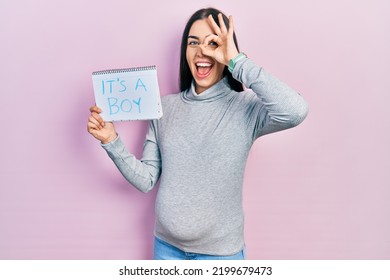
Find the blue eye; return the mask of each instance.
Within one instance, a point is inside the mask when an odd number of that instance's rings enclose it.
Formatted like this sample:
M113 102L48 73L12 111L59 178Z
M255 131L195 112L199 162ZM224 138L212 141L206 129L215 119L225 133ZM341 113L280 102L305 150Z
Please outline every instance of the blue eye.
M216 42L212 41L211 42L210 40L209 45L214 47L218 47L218 44Z
M200 44L196 41L189 41L188 44L190 46L195 46Z

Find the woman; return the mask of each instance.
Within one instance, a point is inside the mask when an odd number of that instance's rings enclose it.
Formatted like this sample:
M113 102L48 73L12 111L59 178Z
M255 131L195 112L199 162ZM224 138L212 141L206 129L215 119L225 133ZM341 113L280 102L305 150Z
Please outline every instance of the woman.
M307 105L299 94L255 64L244 54L239 52L233 28L233 17L228 18L216 9L210 8L200 10L193 14L186 26L182 38L180 72L181 93L162 97L164 116L159 120L151 121L147 133L141 161L127 151L112 123L105 123L98 114L102 111L95 106L91 108L91 115L88 122L88 131L101 142L103 147L126 179L139 190L148 193L155 185L162 174L156 200L156 214L154 259L244 259L244 252L242 190L244 170L249 150L256 139L263 135L293 127L302 122L307 113ZM243 92L243 85L250 90Z

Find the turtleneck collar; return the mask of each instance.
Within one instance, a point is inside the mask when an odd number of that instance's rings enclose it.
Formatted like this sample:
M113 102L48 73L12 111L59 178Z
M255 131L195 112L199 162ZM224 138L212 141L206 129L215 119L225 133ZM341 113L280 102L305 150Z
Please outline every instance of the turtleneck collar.
M183 101L189 103L199 102L202 103L208 102L212 102L221 98L227 95L231 90L227 81L227 80L226 76L224 78L200 94L197 94L195 90L195 85L194 80L191 85L191 86L187 91L181 92L181 96Z

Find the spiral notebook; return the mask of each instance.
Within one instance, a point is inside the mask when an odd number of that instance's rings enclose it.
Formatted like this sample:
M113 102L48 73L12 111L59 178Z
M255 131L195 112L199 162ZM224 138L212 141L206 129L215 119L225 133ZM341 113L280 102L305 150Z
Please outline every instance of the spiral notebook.
M93 86L96 105L102 109L101 115L104 121L115 121L138 120L158 119L162 117L162 109L157 74L157 70L156 66L139 67L118 69L113 69L93 72L92 75Z

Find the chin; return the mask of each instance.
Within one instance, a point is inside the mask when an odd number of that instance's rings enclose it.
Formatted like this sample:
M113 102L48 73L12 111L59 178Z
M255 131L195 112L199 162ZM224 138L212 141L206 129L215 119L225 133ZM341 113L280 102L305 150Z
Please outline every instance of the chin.
M211 87L216 83L219 81L211 81L199 80L201 81L195 79L196 87L196 92L199 94L204 91Z

